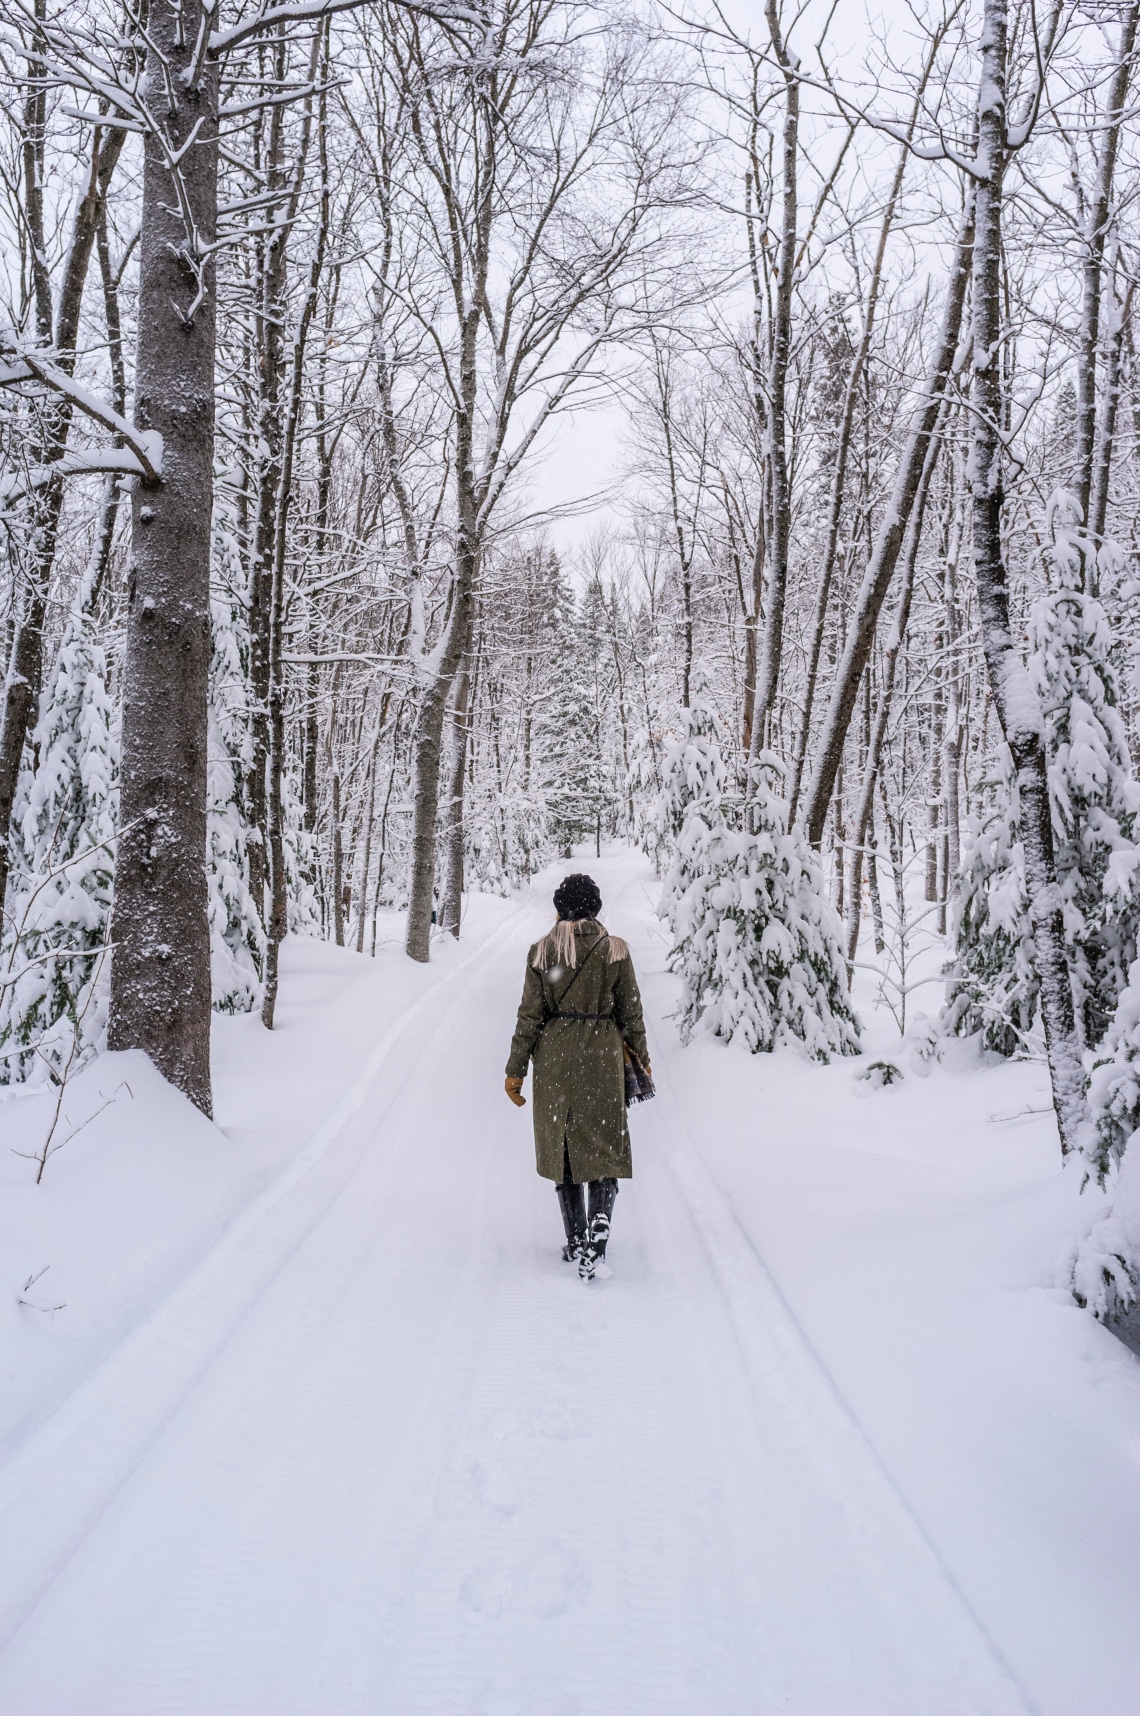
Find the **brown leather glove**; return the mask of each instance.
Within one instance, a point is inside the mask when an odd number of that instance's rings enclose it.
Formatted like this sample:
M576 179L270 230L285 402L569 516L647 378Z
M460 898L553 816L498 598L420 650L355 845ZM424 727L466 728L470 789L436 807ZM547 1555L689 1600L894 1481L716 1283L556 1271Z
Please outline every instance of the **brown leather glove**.
M514 1105L521 1107L526 1105L526 1100L521 1094L523 1082L522 1078L507 1077L505 1081L505 1091L508 1097Z

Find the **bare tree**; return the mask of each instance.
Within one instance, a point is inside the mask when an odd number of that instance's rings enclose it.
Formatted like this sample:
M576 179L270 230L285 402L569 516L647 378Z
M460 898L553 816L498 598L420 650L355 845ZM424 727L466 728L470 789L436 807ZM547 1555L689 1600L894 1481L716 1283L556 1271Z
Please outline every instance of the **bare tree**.
M1063 1152L1077 1147L1087 1112L1056 869L1042 710L1011 633L1008 584L1003 541L1004 469L1002 366L1003 313L1001 251L1004 178L1011 149L1027 137L1040 89L1030 97L1030 116L1011 126L1007 111L1008 0L985 0L982 28L976 152L976 229L972 284L973 313L972 440L968 478L971 496L974 569L991 694L1014 765L1025 854L1026 887L1033 930L1054 1104Z

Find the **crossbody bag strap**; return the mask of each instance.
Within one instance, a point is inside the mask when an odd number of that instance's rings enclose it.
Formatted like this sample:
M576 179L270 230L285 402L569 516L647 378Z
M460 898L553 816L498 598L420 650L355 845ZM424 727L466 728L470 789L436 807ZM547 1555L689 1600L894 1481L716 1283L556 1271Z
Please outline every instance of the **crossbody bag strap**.
M562 1003L567 998L578 979L582 974L589 959L597 951L605 937L600 937L586 955L567 988L562 997ZM555 1006L553 1010L547 1014L544 1025L561 1016L560 1004ZM545 996L546 972L541 973L544 984L544 999Z

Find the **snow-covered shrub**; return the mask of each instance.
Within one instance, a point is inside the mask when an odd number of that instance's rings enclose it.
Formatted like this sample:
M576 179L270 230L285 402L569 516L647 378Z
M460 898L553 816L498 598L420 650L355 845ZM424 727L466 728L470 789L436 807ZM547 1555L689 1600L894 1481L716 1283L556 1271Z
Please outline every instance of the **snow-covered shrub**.
M1084 1150L1090 1172L1100 1184L1120 1162L1133 1134L1140 1129L1140 959L1134 963L1108 1032L1098 1049L1092 1055L1088 1094L1091 1124Z
M0 1082L40 1083L74 1069L102 1045L106 1028L106 947L111 906L118 791L118 747L107 683L107 661L90 617L80 612L69 623L32 740L31 755L39 758L35 770L25 763L13 812L13 862L3 966L5 979L15 978L0 998Z
M876 1059L854 1075L861 1082L865 1083L872 1089L883 1089L902 1082L904 1076L902 1070L894 1063Z
M684 1041L700 1029L730 1041L739 1038L752 1053L795 1044L819 1061L859 1051L858 1024L849 1002L840 920L828 901L819 861L797 831L784 832L784 807L767 785L780 766L769 753L762 760L750 814L756 833L730 825L717 801L705 793L689 803L668 881L674 941L669 963L683 977L679 1021Z
M1134 1131L1121 1158L1112 1207L1096 1220L1087 1236L1072 1249L1068 1280L1075 1300L1101 1321L1107 1321L1128 1310L1136 1302L1140 1280L1140 1131Z

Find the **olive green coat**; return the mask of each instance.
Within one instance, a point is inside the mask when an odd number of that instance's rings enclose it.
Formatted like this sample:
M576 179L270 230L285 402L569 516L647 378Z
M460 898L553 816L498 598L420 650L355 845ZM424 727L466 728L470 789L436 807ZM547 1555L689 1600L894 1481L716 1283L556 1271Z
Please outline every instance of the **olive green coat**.
M523 1078L533 1059L533 1116L538 1174L555 1182L563 1179L565 1144L575 1183L608 1177L631 1178L632 1163L624 1097L623 1037L643 1062L648 1060L641 1001L631 957L609 958L616 949L604 945L591 954L603 932L597 921L587 920L574 925L578 964L574 968L554 966L542 973L534 967L537 944L529 952L522 999L506 1072L508 1077ZM598 1021L550 1018L566 995L566 1012L607 1015Z

